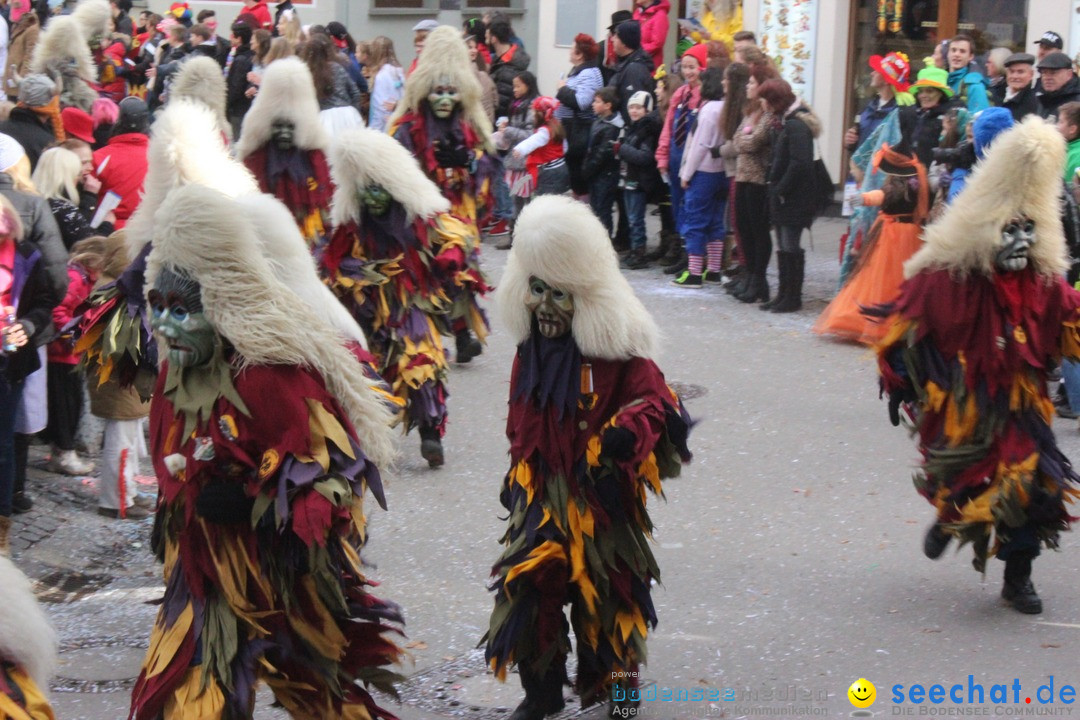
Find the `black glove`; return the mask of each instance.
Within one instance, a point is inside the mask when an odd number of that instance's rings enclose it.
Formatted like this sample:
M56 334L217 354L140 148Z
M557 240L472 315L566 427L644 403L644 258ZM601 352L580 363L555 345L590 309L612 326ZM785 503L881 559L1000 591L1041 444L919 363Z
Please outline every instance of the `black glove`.
M714 159L719 159L721 156L721 146L714 146L709 148L710 156Z
M469 150L463 146L451 147L440 141L436 143L434 150L434 156L440 167L447 168L454 168L467 166L469 162Z
M235 482L215 482L204 487L196 499L196 510L199 516L208 522L218 524L229 524L250 523L251 515L255 500L247 495L242 484Z
M601 455L620 462L628 460L633 456L636 438L633 432L625 428L616 426L610 428L604 433L601 443Z
M889 391L888 409L890 422L894 427L899 426L900 422L899 409L901 404L916 401L916 396L913 390L910 386L903 386Z

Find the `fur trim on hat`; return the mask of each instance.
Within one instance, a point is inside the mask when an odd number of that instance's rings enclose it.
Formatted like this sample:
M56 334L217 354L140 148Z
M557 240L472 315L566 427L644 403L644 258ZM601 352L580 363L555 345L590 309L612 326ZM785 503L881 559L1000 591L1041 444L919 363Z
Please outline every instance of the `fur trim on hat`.
M84 37L88 41L97 36L104 38L109 35L109 25L112 18L110 3L106 0L80 0L70 15L79 25Z
M237 349L239 369L249 365L290 365L307 367L319 373L331 394L341 403L353 425L366 455L384 469L394 458L390 410L377 393L353 354L343 346L333 328L275 275L243 206L218 191L195 184L175 189L157 211L153 247L147 261L146 290L152 289L161 270L169 267L186 273L200 283L205 314L219 333Z
M472 125L489 151L493 150L490 139L492 128L491 123L481 103L482 90L474 70L475 66L469 59L467 47L459 30L449 26L440 26L428 35L416 67L406 81L403 95L390 121L390 126L396 125L399 118L407 112L421 108L432 88L442 84L454 85L460 93L464 119Z
M576 344L585 356L613 360L622 360L634 357L656 359L659 331L652 316L637 297L619 268L617 256L603 227L586 205L566 197L547 195L535 198L522 212L516 224L511 251L497 293L500 314L515 342L519 344L528 338L532 327L532 316L525 304L529 296L529 280L533 275L554 287L573 294L574 308L572 331Z
M57 666L57 637L46 616L34 598L29 580L7 557L0 555L0 607L4 608L0 615L0 659L18 664L28 673L43 692L48 691L50 678Z
M926 228L924 247L905 263L905 277L911 277L925 270L948 269L961 276L971 273L994 274L996 255L1002 246L1002 228L1015 216L1022 213L1034 220L1036 239L1030 250L1030 260L1035 271L1048 276L1064 274L1069 265L1060 214L1061 170L1065 165L1066 143L1056 128L1037 116L1030 116L1020 124L996 137L985 157L975 167L964 189L948 207L942 217Z
M97 82L97 70L86 38L79 23L73 15L53 17L42 32L34 48L29 70L33 73L45 72L55 79L61 77L65 79L64 93L72 91L68 79L73 75L87 82ZM74 63L74 72L63 72L70 63Z
M227 91L226 82L220 66L212 57L196 56L184 61L168 89L169 103L181 99L187 99L207 105L217 116L220 130L231 138L232 131L226 115L226 103Z
M154 228L154 214L170 192L181 185L196 184L208 186L234 197L241 194L259 192L257 182L245 167L228 156L215 113L205 104L185 98L173 98L159 115L152 127L148 153L149 166L144 185L144 195L141 203L126 225L130 256L134 258L151 239Z
M242 215L252 222L255 234L276 276L297 294L315 312L320 315L336 330L343 340L356 342L366 349L368 345L364 332L353 317L319 276L314 259L290 211L276 198L267 194L250 194L236 198L242 209Z
M405 207L410 222L417 217L426 218L449 211L450 203L442 194L439 189L423 172L414 156L403 146L390 136L368 128L355 128L341 134L336 138L331 151L331 170L335 188L332 206L332 222L336 226L358 218L360 214L359 193L370 184L378 184L384 187L394 199Z
M311 73L306 64L297 57L288 57L273 62L266 70L254 101L244 118L240 137L237 146L237 155L241 160L267 143L271 137L271 126L277 119L288 120L295 126L294 140L297 147L306 150L318 149L325 152L329 146L329 138L320 121L320 111Z

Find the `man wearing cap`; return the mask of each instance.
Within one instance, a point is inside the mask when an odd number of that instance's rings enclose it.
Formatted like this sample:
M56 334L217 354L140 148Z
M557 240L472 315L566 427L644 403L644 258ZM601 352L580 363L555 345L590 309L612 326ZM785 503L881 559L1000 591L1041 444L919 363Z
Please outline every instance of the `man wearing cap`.
M1032 55L1027 53L1013 53L1004 62L1006 81L1006 87L1004 97L1001 106L1007 109L1012 113L1015 122L1019 122L1027 115L1039 113L1040 109L1039 99L1033 84L1036 58Z
M910 66L906 55L898 52L891 52L884 56L876 55L870 57L869 64L872 69L870 80L870 86L876 93L859 116L858 123L847 130L844 137L844 144L849 151L853 151L861 145L897 106L896 96L897 92L906 92L909 84Z
M618 63L618 57L615 52L611 40L615 35L615 31L618 26L625 21L633 19L633 12L625 10L618 10L611 15L611 24L607 27L608 33L607 38L601 45L600 57L603 59L602 64L605 80L608 81L613 73L615 68Z
M19 84L18 103L11 111L7 120L0 124L0 132L14 138L23 148L31 164L31 169L35 169L40 155L49 145L64 139L56 84L45 74L32 74L23 78Z
M977 113L991 106L987 91L987 81L981 74L973 69L971 64L974 57L974 40L966 34L960 34L950 39L947 58L949 72L947 84L965 105L970 112Z
M617 25L615 35L610 39L618 60L614 74L608 84L619 94L619 111L625 124L629 122L628 107L629 98L639 91L643 90L651 94L656 86L653 77L654 66L652 59L641 47L641 28L637 21L629 20Z
M1080 101L1080 81L1073 70L1072 62L1065 53L1058 51L1047 53L1037 64L1043 89L1038 95L1040 105L1039 114L1044 118L1056 118L1059 107L1067 102Z
M1046 31L1039 39L1036 43L1037 49L1037 60L1041 61L1049 54L1056 51L1063 51L1064 44L1062 36L1053 31Z

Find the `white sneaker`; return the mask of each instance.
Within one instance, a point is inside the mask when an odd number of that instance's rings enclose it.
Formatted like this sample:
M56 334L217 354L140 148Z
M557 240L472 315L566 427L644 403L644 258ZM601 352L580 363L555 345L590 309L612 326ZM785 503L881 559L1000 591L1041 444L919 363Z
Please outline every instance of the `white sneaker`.
M74 450L62 451L54 452L52 457L48 465L48 469L53 472L74 476L81 476L92 472L94 466L92 462L87 461L80 459Z

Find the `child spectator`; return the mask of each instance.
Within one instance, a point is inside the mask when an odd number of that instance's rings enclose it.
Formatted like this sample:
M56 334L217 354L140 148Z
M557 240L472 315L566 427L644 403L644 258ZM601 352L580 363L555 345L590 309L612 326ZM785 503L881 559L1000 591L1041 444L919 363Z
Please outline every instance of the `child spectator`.
M91 413L105 421L100 473L98 483L98 515L119 519L122 507L125 519L137 520L148 517L155 501L151 496L138 493L135 478L139 471L139 459L147 455L143 435L143 419L149 414L149 403L141 401L139 389L146 397L151 393L153 379L136 377L135 387L122 388L114 377L99 386L96 378L88 381ZM115 232L105 240L103 264L96 286L115 281L127 266L127 255L124 232Z
M582 170L583 176L589 184L590 206L611 237L613 228L612 217L612 206L617 199L620 164L614 153L614 144L618 139L624 126L621 115L617 112L619 102L617 90L609 86L596 91L591 108L596 116L590 131L589 144Z
M720 120L723 107L723 72L716 69L708 69L701 73L700 97L702 102L694 125L686 142L685 151L679 171L679 181L684 194L681 222L688 258L688 267L672 282L683 287L701 288L703 278L703 268L707 251L707 270L704 276L711 282L720 282L723 257L724 221L728 196L727 179L719 149L724 141L722 126Z
M535 131L533 102L539 95L536 78L531 72L524 71L517 74L512 81L513 100L509 104L508 114L505 119L500 118L498 129L493 138L496 147L508 154L504 157L505 179L513 202L512 215L508 218L499 217L508 220L511 225L518 212L522 209L529 195L521 195L527 182L528 172L524 158L515 158L509 151L532 135ZM506 228L506 238L497 245L497 249L509 249L510 245L509 228Z
M645 215L648 199L662 188L663 182L658 170L655 154L662 128L658 113L654 110L652 95L640 90L629 99L628 111L631 122L621 142L616 143L618 157L621 161L621 186L629 225L630 253L624 260L624 267L631 269L641 269L649 266L649 261L646 256L646 240Z
M555 194L565 193L569 188L569 175L564 158L565 152L565 131L561 122L553 115L559 104L554 98L542 96L535 99L532 104L534 132L530 137L515 146L511 156L516 160L524 160L526 164L523 193L525 198L530 198L534 195Z
M48 434L54 443L48 469L54 472L74 476L85 475L93 470L93 463L79 457L76 451L76 434L83 406L83 374L78 366L79 358L73 351L73 334L69 326L72 320L80 314L80 308L88 298L104 262L105 237L93 236L79 241L73 245L67 269L69 283L65 299L51 311L56 336L47 347L48 411Z

